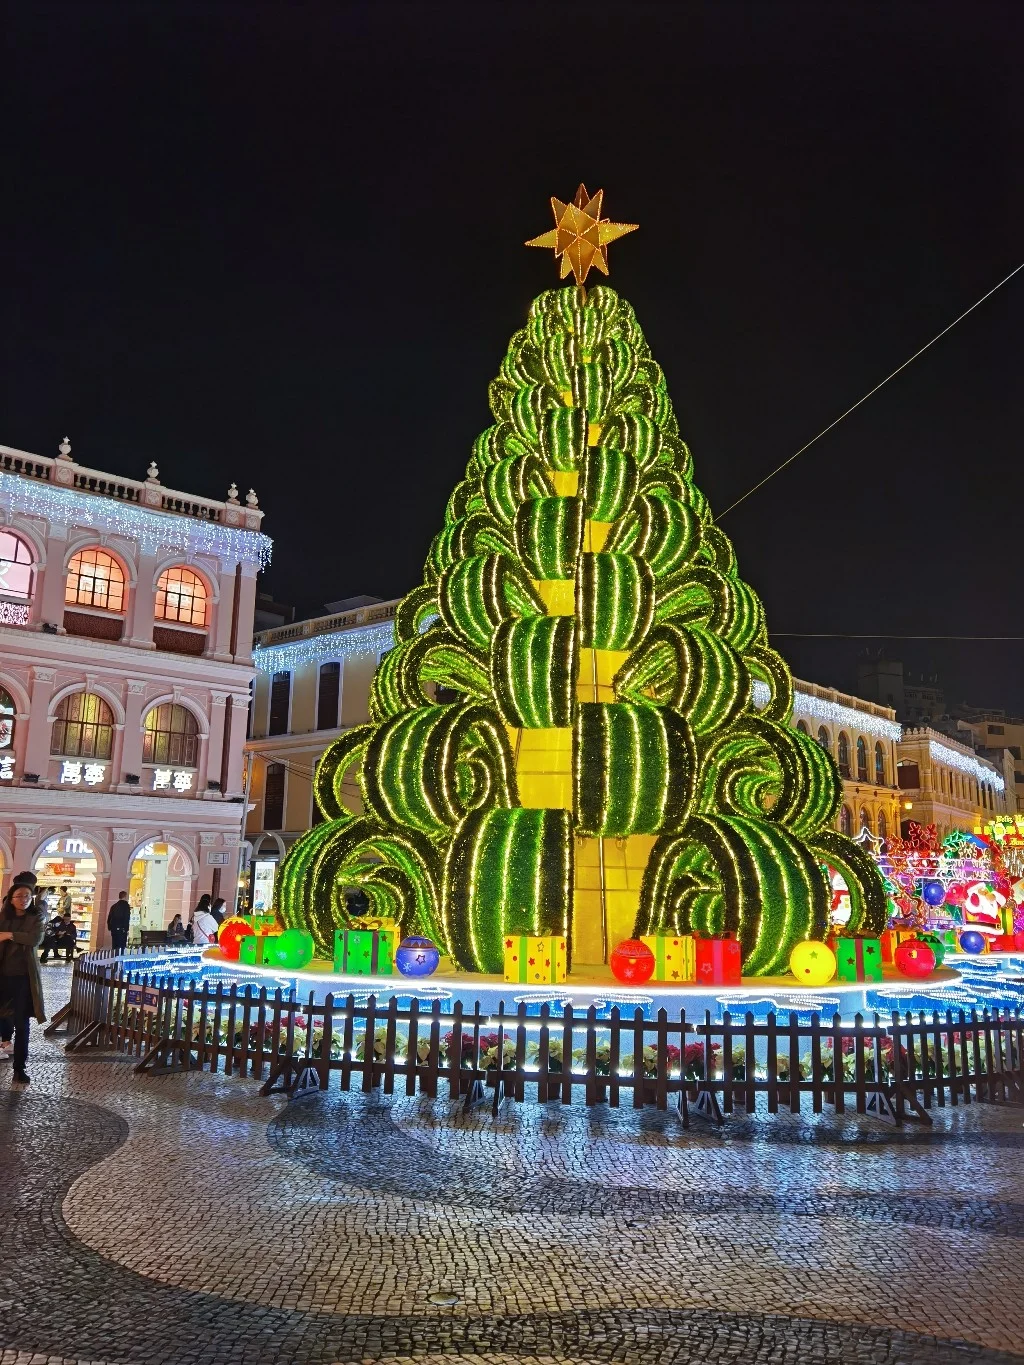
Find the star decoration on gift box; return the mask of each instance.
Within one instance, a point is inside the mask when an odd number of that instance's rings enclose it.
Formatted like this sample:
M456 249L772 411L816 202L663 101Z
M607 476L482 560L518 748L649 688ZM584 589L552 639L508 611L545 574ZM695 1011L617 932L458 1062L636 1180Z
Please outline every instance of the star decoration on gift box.
M556 259L561 258L560 277L565 278L571 271L578 285L583 284L591 267L608 276L607 249L608 244L637 229L638 224L616 223L601 218L603 189L591 197L581 182L571 205L552 197L551 205L556 225L554 229L526 242L527 246L554 249Z

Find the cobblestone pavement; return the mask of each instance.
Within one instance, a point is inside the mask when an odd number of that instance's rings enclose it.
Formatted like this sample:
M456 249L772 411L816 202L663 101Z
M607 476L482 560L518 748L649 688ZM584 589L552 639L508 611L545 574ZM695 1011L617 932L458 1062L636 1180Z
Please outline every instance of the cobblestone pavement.
M898 1132L866 1121L733 1119L721 1135L697 1125L685 1134L670 1115L523 1105L465 1115L445 1102L333 1094L294 1102L259 1098L253 1082L199 1075L136 1078L125 1058L65 1057L59 1045L35 1038L28 1091L8 1090L7 1066L0 1070L0 1219L0 1365L226 1365L265 1362L414 1362L418 1365L603 1365L607 1362L729 1365L943 1365L1024 1360L1022 1110L992 1106L937 1112L934 1130ZM51 1011L59 1003L67 972L58 966L45 974Z

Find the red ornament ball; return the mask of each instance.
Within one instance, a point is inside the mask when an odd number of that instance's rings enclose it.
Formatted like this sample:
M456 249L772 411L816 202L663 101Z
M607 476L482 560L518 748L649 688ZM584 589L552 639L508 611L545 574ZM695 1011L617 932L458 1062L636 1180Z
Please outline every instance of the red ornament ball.
M640 940L625 940L614 949L610 956L609 963L614 976L623 984L634 985L642 984L650 980L655 970L656 960L653 951Z
M898 971L905 976L915 978L922 978L931 974L936 969L936 956L930 945L917 938L900 943L896 948L894 954L894 963Z
M238 961L242 939L255 933L253 928L246 920L239 917L233 917L225 920L220 926L217 937L217 943L224 957L230 960Z

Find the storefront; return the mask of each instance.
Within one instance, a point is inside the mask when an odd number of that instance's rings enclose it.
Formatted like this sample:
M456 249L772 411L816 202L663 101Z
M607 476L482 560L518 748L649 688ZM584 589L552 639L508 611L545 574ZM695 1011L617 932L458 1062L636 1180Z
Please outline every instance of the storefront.
M250 868L248 905L252 913L268 913L273 909L275 888L279 866L283 856L283 846L277 835L266 835L255 843Z
M193 872L191 859L186 852L172 843L151 841L138 849L130 865L129 882L129 898L132 908L130 941L134 941L144 931L164 931L177 913L187 923L192 901Z
M92 939L92 930L99 875L99 864L95 851L87 841L80 837L67 836L55 839L46 844L37 860L33 869L37 878L37 885L45 891L51 912L57 911L65 887L69 893L72 901L72 917L75 923L79 941L88 944Z

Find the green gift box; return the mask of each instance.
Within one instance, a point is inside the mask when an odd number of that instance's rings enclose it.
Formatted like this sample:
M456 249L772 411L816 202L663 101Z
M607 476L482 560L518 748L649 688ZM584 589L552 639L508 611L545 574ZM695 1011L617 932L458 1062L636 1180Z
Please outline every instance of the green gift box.
M395 975L394 957L396 945L396 935L393 929L344 929L335 931L334 954L334 972L352 975Z
M239 955L239 961L251 965L263 965L265 961L266 943L277 936L270 934L258 934L244 937L240 942Z
M848 982L881 981L883 977L881 944L879 939L864 937L840 937L835 942L835 950L837 962L837 979Z

